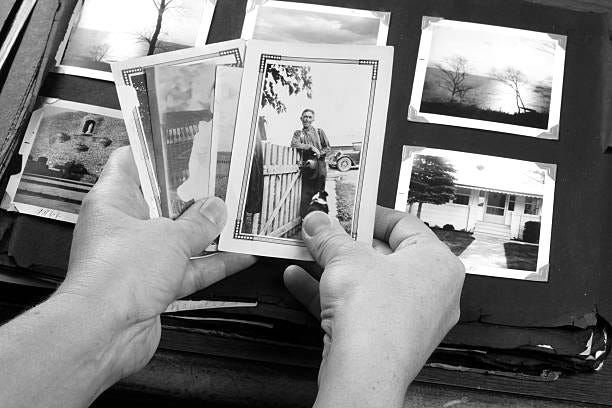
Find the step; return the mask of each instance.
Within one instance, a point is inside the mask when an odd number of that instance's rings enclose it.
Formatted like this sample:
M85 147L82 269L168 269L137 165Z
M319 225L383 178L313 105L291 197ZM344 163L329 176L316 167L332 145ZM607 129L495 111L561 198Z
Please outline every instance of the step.
M476 230L473 234L473 237L478 238L492 238L497 239L510 240L511 236L509 232L505 233L496 233L480 232L476 232Z
M480 232L496 234L510 234L510 230L509 228L505 229L497 229L491 228L475 227L474 232Z
M486 223L477 222L475 226L475 231L479 230L486 231L496 231L503 232L507 231L508 232L510 231L510 227L506 225L502 224Z

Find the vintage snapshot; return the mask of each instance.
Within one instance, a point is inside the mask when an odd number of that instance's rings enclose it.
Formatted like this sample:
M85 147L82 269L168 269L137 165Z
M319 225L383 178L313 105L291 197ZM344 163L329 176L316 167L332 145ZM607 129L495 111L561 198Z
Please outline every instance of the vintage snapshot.
M233 40L197 48L182 50L135 59L112 64L111 66L122 111L126 121L126 126L139 174L144 196L151 210L150 217L159 217L162 213L162 207L155 167L156 159L153 144L153 134L146 74L147 69L164 66L219 65L242 67L245 48L245 42L241 40Z
M168 52L198 46L203 46L206 42L216 3L216 0L78 0L65 37L58 50L56 72L83 76L112 81L110 64L134 58Z
M409 110L408 119L414 121L488 130L547 139L558 139L566 43L566 36L487 25L462 22L431 17L423 17L422 33Z
M254 40L250 43L243 75L227 193L228 221L222 233L219 246L221 250L292 259L312 260L301 238L301 220L311 211L323 211L336 219L355 240L371 242L380 164L386 123L393 51L391 47L288 44Z
M111 153L117 148L128 144L128 137L120 111L111 109L54 99L44 99L39 102L40 107L32 115L19 153L22 157L22 172L10 178L2 204L3 208L23 213L75 223L77 219L82 199L96 182Z
M365 45L386 45L390 18L390 12L352 9L310 4L270 0L248 0L241 38L299 43L342 44Z
M426 223L464 264L468 273L525 280L547 281L554 194L556 174L556 165L446 150L404 146L396 202L396 210L405 211L414 215Z
M235 67L219 67L209 64L195 64L183 66L163 66L153 67L146 70L150 101L156 176L159 186L162 217L176 218L194 201L217 194L224 198L229 172L230 159L242 69ZM217 85L216 80L219 75L221 79L220 98L216 98ZM219 122L217 131L213 132L214 122Z
M176 218L195 201L211 195L214 188L215 167L212 167L212 129L215 75L217 66L209 64L195 64L183 66L158 66L145 69L151 113L153 155L155 159L155 167L159 188L162 217Z
M212 126L212 139L213 143L212 154L212 162L216 164L215 176L214 195L225 200L227 190L233 143L240 92L243 69L238 67L218 66L216 71L216 75L214 99L214 116Z

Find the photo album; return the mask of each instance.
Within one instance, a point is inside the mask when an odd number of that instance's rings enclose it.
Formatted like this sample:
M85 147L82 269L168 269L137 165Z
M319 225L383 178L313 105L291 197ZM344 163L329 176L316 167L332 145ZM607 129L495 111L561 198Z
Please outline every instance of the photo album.
M411 63L404 105L389 105L398 50L386 44L392 21L391 12L270 0L246 0L240 39L206 43L217 1L213 0L139 0L120 4L115 0L79 0L56 58L54 73L114 82L121 110L50 98L40 98L19 152L23 158L21 172L12 176L1 206L6 209L76 223L82 198L95 182L113 149L130 144L151 217L178 218L195 201L215 195L226 201L229 221L210 251L220 250L295 260L312 260L301 238L302 220L312 211L322 211L335 218L353 239L371 243L379 191L395 188L395 209L419 218L460 258L469 274L546 283L555 272L551 265L556 196L564 169L551 155L517 155L492 142L484 149L474 143L451 142L454 132L466 141L472 133L529 144L529 139L555 146L559 141L568 37L562 34L419 14L415 53L400 58ZM402 109L405 126L427 130L428 139L389 134L388 123L399 123L396 111ZM380 173L389 157L399 164L394 176ZM385 151L386 139L404 140L394 152Z

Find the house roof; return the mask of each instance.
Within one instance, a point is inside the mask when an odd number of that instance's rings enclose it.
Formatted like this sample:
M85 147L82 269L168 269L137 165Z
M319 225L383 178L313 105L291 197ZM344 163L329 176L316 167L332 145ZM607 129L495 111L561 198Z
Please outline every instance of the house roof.
M420 154L433 154L434 150L439 156L443 156L455 169L456 185L512 194L543 197L544 192L545 172L537 163L519 160L484 155L433 149L426 149Z

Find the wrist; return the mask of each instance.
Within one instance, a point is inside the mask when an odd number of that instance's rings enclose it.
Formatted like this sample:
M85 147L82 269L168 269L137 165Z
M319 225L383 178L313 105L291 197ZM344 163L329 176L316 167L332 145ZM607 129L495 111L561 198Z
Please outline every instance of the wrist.
M0 333L0 378L4 379L0 387L0 401L13 401L15 406L42 406L55 407L88 406L102 392L117 380L120 374L116 368L114 339L115 337L105 311L83 298L65 294L56 294L43 303L4 325ZM36 384L38 388L34 394L31 389L32 384Z
M57 293L41 305L50 309L50 319L54 318L53 313L62 314L56 321L64 321L61 337L66 339L67 355L74 359L73 365L80 373L79 378L84 379L83 384L89 383L92 391L97 395L116 382L123 376L118 364L118 346L124 330L118 324L114 311L98 300L75 294L67 293Z
M377 336L366 334L352 333L346 336L336 332L328 350L325 360L321 367L319 378L319 392L315 406L320 407L332 406L336 407L351 406L386 407L399 407L403 405L406 389L418 371L421 367L411 367L404 356L400 354L392 344Z

